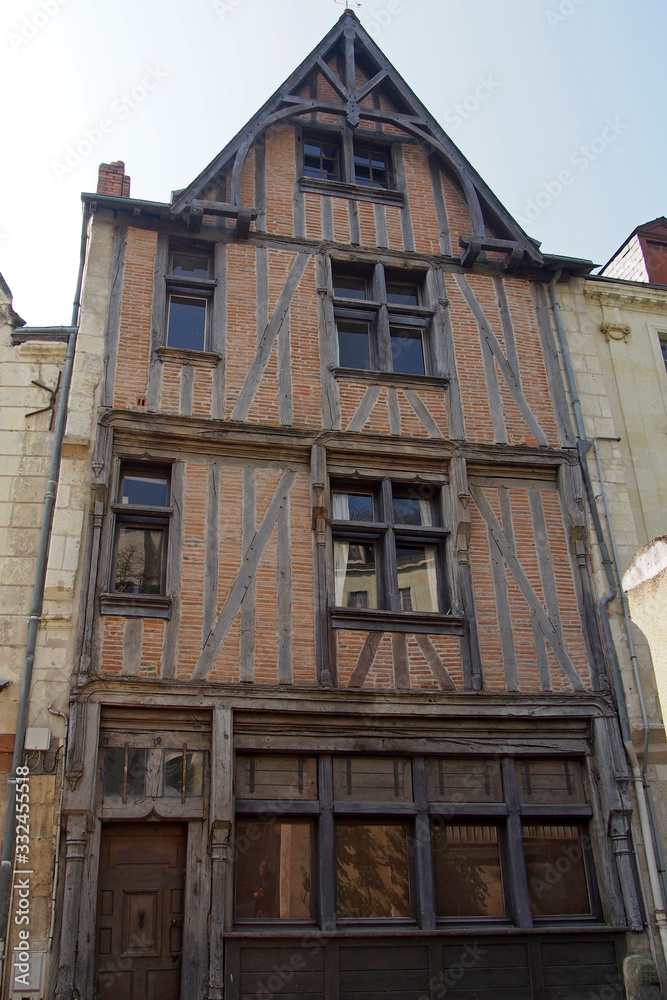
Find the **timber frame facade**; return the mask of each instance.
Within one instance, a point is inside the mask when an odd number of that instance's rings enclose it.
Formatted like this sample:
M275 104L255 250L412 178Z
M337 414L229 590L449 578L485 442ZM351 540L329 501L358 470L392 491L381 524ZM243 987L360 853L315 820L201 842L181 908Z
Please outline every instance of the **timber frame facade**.
M107 191L83 196L92 219L90 251L108 271L102 367L90 447L91 497L80 579L79 646L73 675L65 778L63 855L51 992L57 998L244 1000L267 997L358 1000L364 995L406 1000L446 996L546 1000L623 992L622 961L628 951L649 952L634 853L627 766L597 616L587 539L584 490L546 292L552 274L586 275L590 263L542 256L401 79L349 10L273 98L190 186L164 205L130 198L121 166L111 166Z

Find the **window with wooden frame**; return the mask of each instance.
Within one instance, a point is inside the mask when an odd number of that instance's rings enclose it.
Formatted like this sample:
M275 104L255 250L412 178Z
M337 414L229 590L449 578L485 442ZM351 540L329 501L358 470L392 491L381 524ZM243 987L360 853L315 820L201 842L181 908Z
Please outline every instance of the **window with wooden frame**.
M211 304L216 283L211 277L211 259L207 254L176 250L170 253L170 270L166 277L167 299L167 314L166 347L171 348L203 352L208 350L210 345Z
M440 491L427 484L404 484L385 479L373 485L332 483L331 526L333 545L334 604L336 608L381 609L396 612L446 613L449 608L445 580L444 543L449 531L441 524Z
M361 371L394 373L408 378L437 375L431 332L433 310L424 304L424 273L391 269L380 263L365 268L332 261L332 281L338 369L343 372Z
M592 810L585 796L581 761L562 758L409 757L366 755L240 755L236 759L236 920L241 921L311 921L330 928L355 922L402 923L430 929L451 923L499 923L528 928L540 923L584 923L598 920L600 913L588 833Z
M391 142L383 141L374 133L368 133L363 137L333 128L320 131L302 130L303 150L302 176L308 180L329 182L333 181L388 192L394 185L392 163Z
M142 800L151 799L160 800L161 814L177 813L184 806L202 811L208 778L207 774L208 752L210 745L210 720L201 711L195 718L179 717L179 713L168 710L128 710L116 706L103 708L100 736L99 769L102 808L108 813L123 813L123 808L141 807ZM141 727L145 723L145 728L134 728L132 722Z
M128 463L121 465L117 498L112 507L114 518L114 536L110 591L116 594L151 595L164 595L166 591L166 563L168 530L172 509L170 505L170 467Z

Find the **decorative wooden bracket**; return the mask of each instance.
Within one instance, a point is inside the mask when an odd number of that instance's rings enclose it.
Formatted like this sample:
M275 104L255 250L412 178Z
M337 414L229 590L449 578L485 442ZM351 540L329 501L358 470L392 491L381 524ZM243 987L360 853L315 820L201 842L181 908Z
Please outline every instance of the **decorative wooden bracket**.
M184 208L183 213L187 221L188 230L192 232L200 232L203 221L203 216L208 215L236 219L235 236L241 239L246 239L249 233L251 221L257 218L259 210L253 207L243 206L227 203L195 199Z
M507 272L516 271L523 261L526 250L515 241L488 239L482 240L461 236L458 243L463 249L460 255L460 264L465 267L471 267L477 260L483 251L490 251L507 254L503 265L503 270Z

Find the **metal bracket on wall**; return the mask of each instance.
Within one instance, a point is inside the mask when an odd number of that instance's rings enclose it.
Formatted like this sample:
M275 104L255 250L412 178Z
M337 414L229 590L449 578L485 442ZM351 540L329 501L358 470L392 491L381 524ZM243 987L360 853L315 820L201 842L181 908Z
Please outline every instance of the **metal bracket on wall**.
M56 386L52 389L36 380L31 380L31 384L35 385L49 393L51 398L48 405L42 408L26 413L25 418L40 414L41 413L51 411L49 426L49 430L52 430L55 412L55 405L63 373L59 371Z

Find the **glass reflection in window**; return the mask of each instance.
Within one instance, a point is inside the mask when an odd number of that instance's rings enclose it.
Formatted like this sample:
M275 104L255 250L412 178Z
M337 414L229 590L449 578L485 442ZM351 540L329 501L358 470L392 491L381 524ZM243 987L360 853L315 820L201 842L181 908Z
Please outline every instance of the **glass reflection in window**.
M406 822L367 822L346 821L336 823L337 911L339 918L408 918L410 914L410 903L408 861L408 827Z
M169 301L169 309L167 343L169 347L191 350L204 351L205 345L207 299L176 295L171 295Z
M303 819L285 820L252 819L238 820L236 834L236 918L265 920L282 919L309 919L311 915L311 882L313 831L313 821Z
M535 916L590 914L591 908L584 859L584 851L580 828L575 825L548 824L532 821L523 825L523 840L531 910Z
M436 915L443 917L492 917L505 915L497 827L492 825L447 823L442 825L434 818L431 830L436 904Z
M425 369L423 343L421 330L391 326L390 331L392 362L393 371L397 373L423 375L425 374Z
M436 554L436 547L432 545L396 545L397 571L399 590L404 591L406 603L408 598L412 610L422 612L437 612L439 608L437 585Z
M117 532L117 544L114 588L115 592L151 594L159 594L162 590L164 530L160 529L137 527L128 527L119 525Z
M375 554L375 545L371 543L359 544L339 539L334 539L334 550L335 604L340 607L363 607L378 608Z

